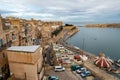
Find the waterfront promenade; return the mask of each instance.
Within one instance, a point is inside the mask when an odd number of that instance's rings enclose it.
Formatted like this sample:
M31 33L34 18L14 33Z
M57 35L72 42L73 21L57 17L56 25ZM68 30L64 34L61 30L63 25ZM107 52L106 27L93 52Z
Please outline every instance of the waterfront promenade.
M58 36L56 40L58 42L64 46L64 47L73 52L76 54L83 54L88 56L89 60L87 60L87 61L83 63L85 67L86 67L94 74L92 75L96 75L95 76L100 78L100 80L120 80L115 77L109 74L105 71L101 69L100 68L95 66L94 64L94 60L96 56L93 54L82 50L72 45L67 43L66 40L74 34L78 32L75 30L73 31L62 31Z
M117 78L107 73L103 70L98 67L97 67L92 63L91 63L88 61L84 63L84 66L89 69L92 73L94 75L100 78L100 80L119 80Z

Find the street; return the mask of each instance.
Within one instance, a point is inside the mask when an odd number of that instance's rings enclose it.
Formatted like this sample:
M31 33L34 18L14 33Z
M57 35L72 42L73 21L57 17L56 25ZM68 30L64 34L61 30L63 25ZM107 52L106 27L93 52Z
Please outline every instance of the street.
M66 69L65 71L61 72L56 72L53 70L51 70L44 72L48 75L53 75L58 76L59 80L81 80L83 79L79 76L77 76L73 73L72 73L70 69Z

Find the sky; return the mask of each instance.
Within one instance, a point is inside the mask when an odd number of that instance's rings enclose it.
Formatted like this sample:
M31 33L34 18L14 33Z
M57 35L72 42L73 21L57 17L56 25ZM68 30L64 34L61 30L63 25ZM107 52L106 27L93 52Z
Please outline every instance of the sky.
M47 21L51 21L49 20L55 21L72 22L86 22L103 23L116 23L120 22L120 0L0 0L0 14L4 17L8 16L12 16L22 18L29 19L33 18L42 20Z

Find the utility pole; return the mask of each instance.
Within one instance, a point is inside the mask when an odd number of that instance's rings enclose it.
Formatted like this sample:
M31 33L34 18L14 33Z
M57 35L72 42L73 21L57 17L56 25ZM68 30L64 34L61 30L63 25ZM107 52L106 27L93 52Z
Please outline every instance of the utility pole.
M84 53L83 54L84 49L84 41L85 39L83 37L83 41L82 50L82 56Z
M83 37L83 44L82 48L84 51L84 41L85 39Z

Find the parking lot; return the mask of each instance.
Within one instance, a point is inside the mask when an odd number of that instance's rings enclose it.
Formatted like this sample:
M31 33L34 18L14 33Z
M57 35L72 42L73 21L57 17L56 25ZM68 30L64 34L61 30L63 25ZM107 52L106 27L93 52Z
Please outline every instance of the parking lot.
M60 72L56 72L53 70L46 71L45 74L48 75L52 76L53 75L58 76L59 80L84 80L79 76L77 76L73 73L72 73L70 69L66 69L65 71Z

